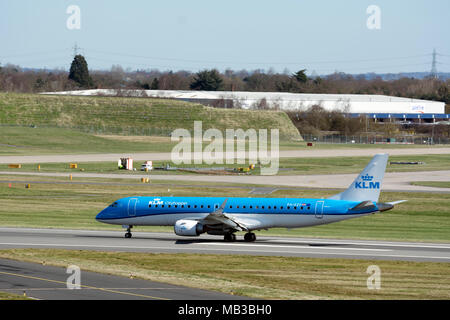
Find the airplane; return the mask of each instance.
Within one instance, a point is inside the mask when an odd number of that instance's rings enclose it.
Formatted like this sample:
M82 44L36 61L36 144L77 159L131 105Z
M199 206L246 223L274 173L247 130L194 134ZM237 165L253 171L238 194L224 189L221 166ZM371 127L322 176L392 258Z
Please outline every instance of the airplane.
M110 224L121 225L126 229L125 238L132 238L131 229L135 226L173 226L175 234L181 236L198 236L204 233L224 236L225 241L231 242L236 240L236 232L245 232L244 240L251 243L257 239L254 231L272 228L298 228L332 223L368 215L393 209L395 205L407 201L403 200L384 203L378 202L382 183L388 160L388 154L377 154L346 190L326 199L292 198L248 198L226 197L128 197L117 200L100 212L96 217L97 221Z

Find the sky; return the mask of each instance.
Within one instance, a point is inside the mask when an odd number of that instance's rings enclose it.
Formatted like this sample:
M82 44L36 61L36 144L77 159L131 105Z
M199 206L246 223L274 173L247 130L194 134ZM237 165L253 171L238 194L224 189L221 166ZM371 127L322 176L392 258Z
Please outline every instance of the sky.
M202 0L167 0L163 1L143 0L0 0L0 64L4 65L9 63L31 68L58 68L68 70L75 51L85 56L91 70L110 70L112 65L120 65L126 70L185 70L194 72L206 69L256 70L261 69L267 72L292 72L307 68L307 74L328 74L336 71L350 73L389 73L431 71L433 48L437 51L437 69L441 72L450 72L450 0L444 0L277 0L230 0L224 1ZM67 10L76 5L79 11Z

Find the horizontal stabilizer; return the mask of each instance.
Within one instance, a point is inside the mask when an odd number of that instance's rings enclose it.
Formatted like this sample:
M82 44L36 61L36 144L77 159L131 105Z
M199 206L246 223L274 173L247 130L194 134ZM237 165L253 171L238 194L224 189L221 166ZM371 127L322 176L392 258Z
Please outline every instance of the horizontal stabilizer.
M384 203L377 203L378 210L381 212L393 209L394 207L394 205L405 202L408 200L401 200L397 201Z
M375 206L372 201L363 201L354 207L349 210L349 212L356 212L365 211L369 211L375 208Z

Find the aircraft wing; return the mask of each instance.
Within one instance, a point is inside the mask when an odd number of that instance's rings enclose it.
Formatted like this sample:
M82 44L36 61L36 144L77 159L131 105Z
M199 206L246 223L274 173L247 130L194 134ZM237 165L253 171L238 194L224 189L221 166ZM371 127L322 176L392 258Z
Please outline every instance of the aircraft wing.
M220 208L210 214L203 219L202 222L208 224L223 224L238 231L248 231L248 227L242 222L230 216L229 216L223 212L227 201L229 199L225 199Z

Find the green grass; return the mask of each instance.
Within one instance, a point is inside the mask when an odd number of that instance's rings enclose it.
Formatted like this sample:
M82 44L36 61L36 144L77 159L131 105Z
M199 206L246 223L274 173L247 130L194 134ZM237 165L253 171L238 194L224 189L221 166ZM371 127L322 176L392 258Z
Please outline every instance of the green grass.
M31 300L25 296L16 294L13 294L5 292L0 292L0 301L3 300Z
M171 152L178 142L172 142L169 136L165 137L151 136L129 136L107 135L96 135L73 129L61 128L51 128L12 126L0 126L0 155L29 155L52 154L75 154L98 153L115 153L138 152L154 153L155 152ZM292 148L297 149L305 148L306 144L300 141L293 142L286 140L280 140L280 149L284 150ZM211 143L206 140L203 144L203 148ZM191 149L195 150L192 144Z
M90 97L5 93L0 93L0 124L28 126L74 128L85 132L133 135L159 135L166 136L175 129L183 128L192 132L194 125L194 121L202 121L203 130L214 128L224 131L228 129L276 129L280 129L280 136L289 139L301 139L298 131L284 112L278 111L259 111L213 108L198 104L166 99L141 98L101 97Z
M241 185L228 188L212 183L189 183L189 187L176 182L152 180L151 184L140 184L138 180L122 179L74 179L70 184L67 178L0 176L0 225L16 227L95 229L106 229L121 230L121 226L112 226L99 223L94 220L96 214L115 200L128 196L212 196L249 197L250 186ZM408 202L397 205L393 210L365 217L327 225L290 230L282 229L273 229L257 233L263 235L326 237L337 238L433 241L450 242L450 215L448 209L450 202L450 194L383 192L380 201L408 200ZM273 192L269 197L321 198L329 196L339 191L321 190L284 189ZM171 227L137 227L135 231L162 231L173 232ZM25 189L25 182L31 182L31 189ZM9 181L18 181L13 183L9 189ZM104 184L107 180L112 184ZM264 198L268 195L258 195Z
M331 158L323 157L321 158L280 158L280 170L279 174L293 175L298 174L331 174L358 173L362 171L369 162L372 157L335 157ZM450 170L450 154L442 154L440 155L418 155L396 156L390 156L386 171L389 172L402 172L423 171ZM408 162L416 161L425 163L418 165L406 165L390 164L389 162L400 162Z
M411 184L413 185L424 186L442 188L450 188L450 182L444 182L426 181L420 181L416 182L412 182Z
M446 263L337 259L251 256L239 255L179 254L162 254L88 251L77 250L35 249L14 249L12 250L0 250L0 257L38 263L66 267L70 264L78 265L82 270L118 275L187 286L262 299L450 299L450 265ZM367 289L367 280L369 276L366 272L369 265L377 265L381 271L381 290L371 290Z
M357 173L362 171L372 157L334 157L332 158L279 158L279 164L280 168L278 175L332 174ZM423 171L450 170L450 155L421 155L399 156L391 156L388 161L419 161L425 163L420 165L392 165L388 164L387 172L406 172ZM69 163L40 163L41 172L65 172L69 173L82 171L92 173L143 174L139 169L143 161L134 161L134 167L139 170L134 172L117 169L117 162L112 161L110 162L82 162L78 163L78 169L69 169ZM234 165L220 164L206 165L186 164L176 165L169 161L153 161L154 167L164 167L166 163L173 167L184 168L204 168L219 167L230 168L247 167L249 164L232 164ZM0 171L20 171L37 172L37 164L23 164L21 169L14 169L8 168L8 164L0 164ZM194 174L196 173L181 171L169 171L155 170L151 172L152 175L167 174ZM256 168L248 173L256 176L260 174L260 169Z

